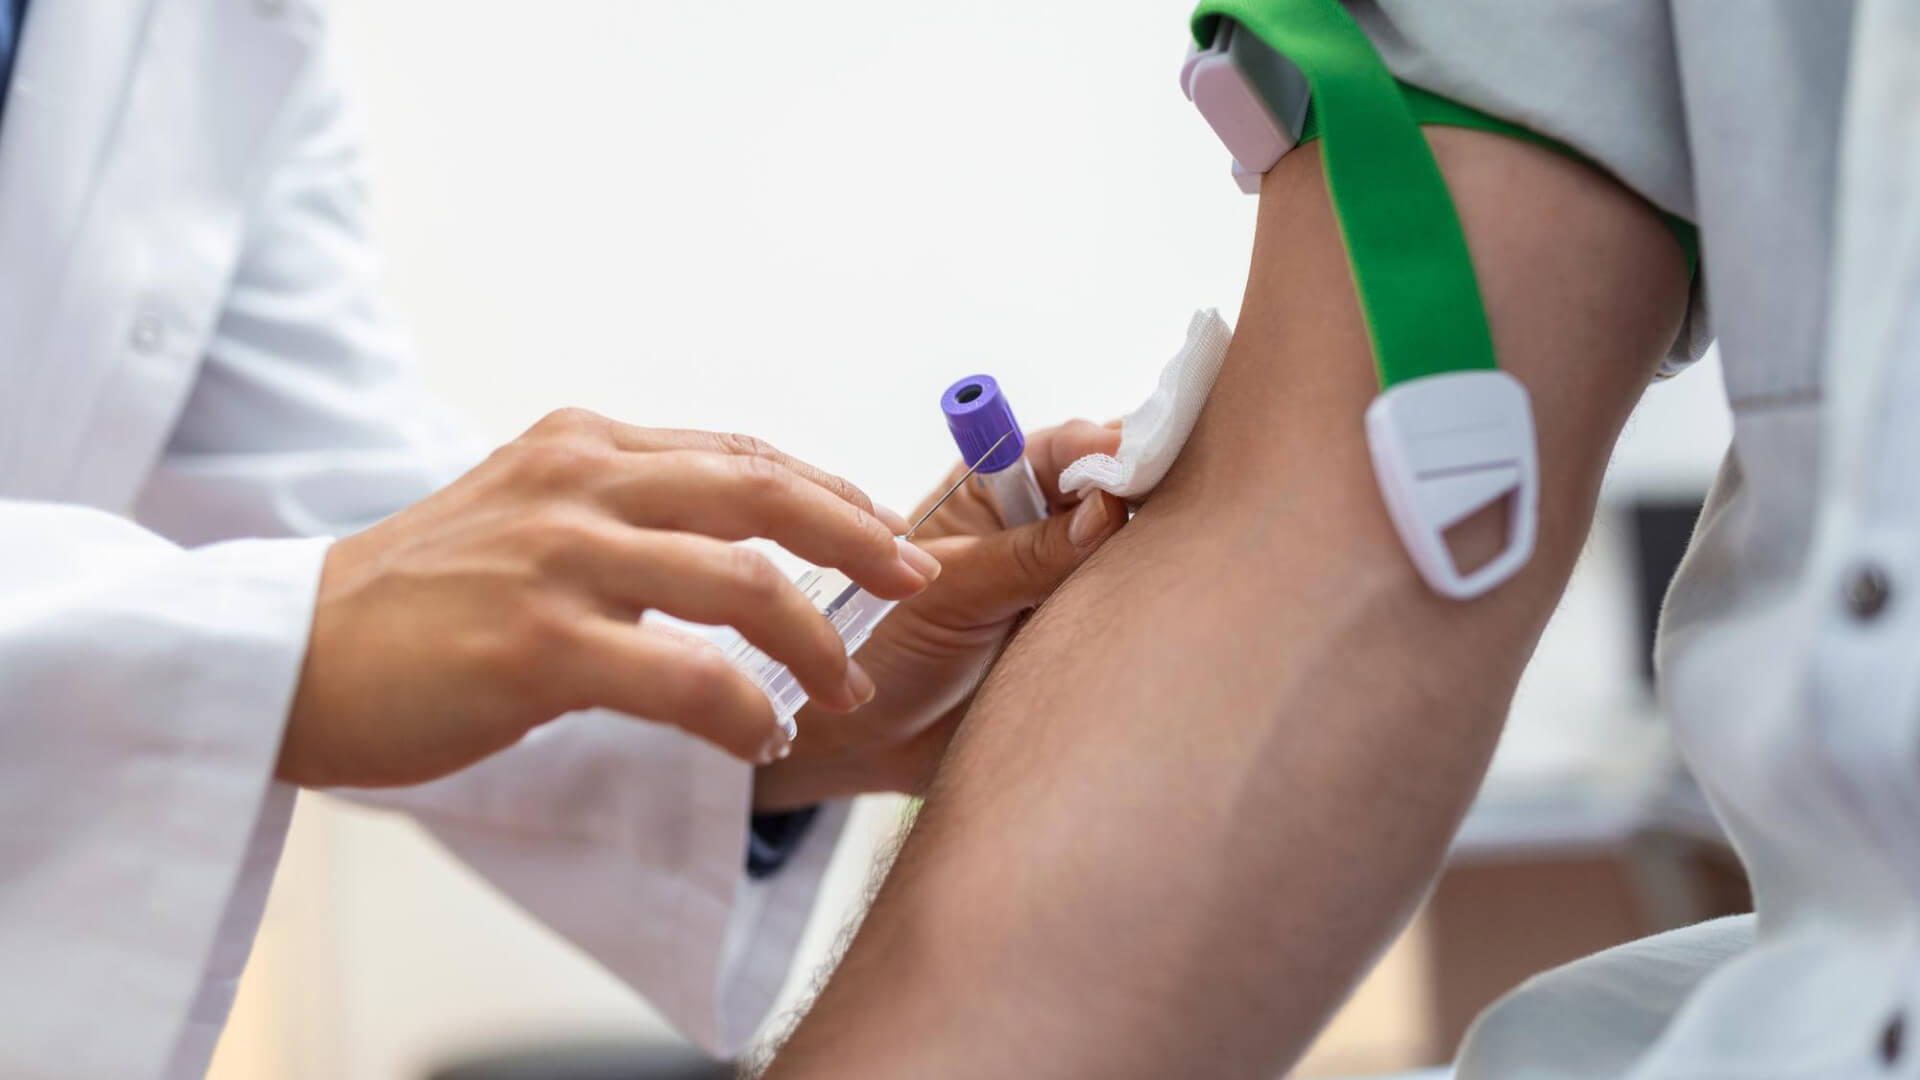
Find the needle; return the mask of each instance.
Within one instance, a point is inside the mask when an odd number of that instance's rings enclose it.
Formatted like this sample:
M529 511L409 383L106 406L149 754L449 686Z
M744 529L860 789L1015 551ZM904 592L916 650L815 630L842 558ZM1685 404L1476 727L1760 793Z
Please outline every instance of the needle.
M914 521L911 526L903 535L902 539L911 539L919 527L925 523L978 469L1014 432L1008 431L982 454L975 461L958 480L953 483L918 520Z

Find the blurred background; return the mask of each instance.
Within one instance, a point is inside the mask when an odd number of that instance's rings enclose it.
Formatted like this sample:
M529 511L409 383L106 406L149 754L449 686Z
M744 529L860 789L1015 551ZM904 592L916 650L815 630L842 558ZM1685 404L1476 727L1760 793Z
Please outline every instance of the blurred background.
M487 435L503 441L555 406L583 405L633 423L747 431L852 479L892 506L913 504L953 458L935 399L953 377L980 370L998 375L1027 425L1122 414L1145 396L1196 307L1237 314L1256 205L1229 181L1227 156L1175 85L1188 6L1183 0L978 0L965 4L750 0L724 5L628 0L336 0L335 36L365 113L390 300L413 334L427 382ZM1300 1068L1308 1076L1378 1072L1446 1059L1467 1017L1527 973L1608 944L1745 905L1741 879L1662 735L1646 677L1652 611L1730 433L1712 360L1651 391L1619 450L1589 550L1523 684L1496 764L1431 903ZM501 898L402 820L305 797L256 952L212 1075L220 1080L419 1080L452 1063L537 1044L674 1042L647 1004ZM839 852L788 995L796 1000L860 897L875 852L901 820L898 799L864 803Z

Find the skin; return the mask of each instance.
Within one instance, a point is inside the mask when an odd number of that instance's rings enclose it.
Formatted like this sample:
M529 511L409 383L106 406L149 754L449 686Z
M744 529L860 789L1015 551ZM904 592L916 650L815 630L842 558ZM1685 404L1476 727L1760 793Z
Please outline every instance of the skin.
M771 1077L1272 1077L1283 1073L1418 904L1485 769L1520 673L1563 588L1586 534L1610 447L1679 324L1688 284L1681 250L1649 207L1590 168L1529 145L1473 131L1434 128L1428 134L1462 217L1503 367L1528 385L1537 421L1543 486L1537 554L1518 576L1483 598L1459 603L1432 594L1409 564L1378 497L1360 418L1378 387L1316 152L1291 154L1266 178L1243 315L1219 383L1181 460L1135 520L1051 598L992 671L934 781L925 808L843 964L771 1068ZM1458 538L1462 549L1485 550L1490 519Z
M1125 520L1121 513L1075 532L1071 514L1005 531L977 493L964 493L921 532L954 566L940 586L942 559L896 537L908 524L849 484L748 437L630 427L580 409L549 416L437 494L333 546L323 568L308 651L278 761L280 779L315 787L403 785L443 776L513 744L532 728L577 709L603 707L675 725L765 768L756 777L756 804L770 810L869 790L902 790L924 782L953 728L943 718L972 691L1021 612L1039 601ZM767 537L812 562L838 568L881 598L907 600L853 663L828 623L768 559L729 541ZM798 753L788 744L764 695L705 641L638 621L650 608L701 623L729 625L792 670L811 696ZM1083 423L1033 436L1029 455L1058 475L1053 456L1112 450L1118 433ZM841 715L872 703L856 723Z

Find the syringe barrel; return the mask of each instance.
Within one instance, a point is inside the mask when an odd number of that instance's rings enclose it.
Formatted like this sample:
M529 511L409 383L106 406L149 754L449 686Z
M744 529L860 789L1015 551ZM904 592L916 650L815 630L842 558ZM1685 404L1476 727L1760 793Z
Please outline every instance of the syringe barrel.
M859 588L839 570L818 567L796 579L796 585L823 615L838 634L849 657L867 642L877 624L896 606L897 601L883 600ZM790 739L798 733L793 718L809 698L788 668L736 634L724 647L729 660L766 694Z
M1025 438L993 377L979 374L954 383L941 398L949 428L969 467L977 467L973 480L989 494L1005 527L1020 526L1047 516L1048 504L1032 467L1024 456ZM834 627L850 656L863 645L879 622L897 605L860 590L840 571L820 568L804 574L795 582ZM790 738L798 733L793 718L808 698L789 670L736 633L723 647L730 661L766 693Z

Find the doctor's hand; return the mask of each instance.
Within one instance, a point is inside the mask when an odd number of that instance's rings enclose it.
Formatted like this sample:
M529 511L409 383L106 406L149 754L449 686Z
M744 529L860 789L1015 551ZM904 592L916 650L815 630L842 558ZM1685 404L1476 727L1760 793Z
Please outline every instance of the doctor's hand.
M1065 465L1089 453L1115 453L1121 436L1116 427L1076 421L1029 436L1026 454L1054 512L1051 518L1006 530L987 494L972 481L954 495L914 536L944 567L939 581L889 615L857 657L879 687L873 701L852 715L836 716L806 706L797 717L800 733L789 758L756 771L754 808L774 812L871 791L921 792L933 773L976 688L1026 612L1035 607L1125 523L1128 511L1119 499L1100 493L1082 503L1060 494L1056 480ZM959 465L914 513L916 517L965 470Z
M581 410L555 412L444 490L331 548L322 571L308 650L276 768L280 779L309 786L379 786L418 782L444 775L512 745L530 729L578 708L601 707L676 725L754 763L772 761L787 744L766 697L709 645L637 622L649 608L701 623L729 625L789 668L823 710L853 710L875 694L874 681L848 659L834 630L790 580L762 556L728 542L764 536L817 564L834 566L883 599L919 594L941 569L928 553L894 538L906 525L845 482L744 437L629 427Z

